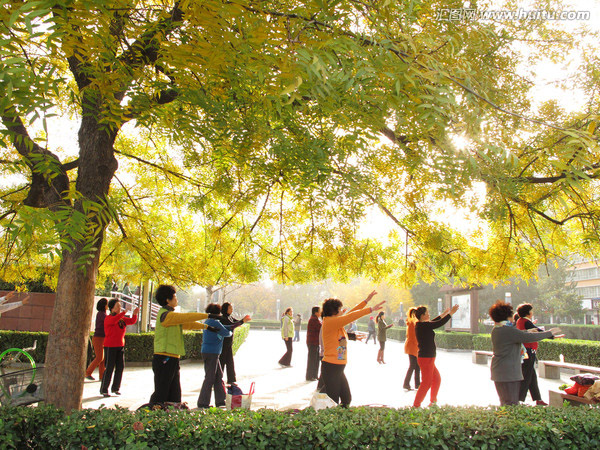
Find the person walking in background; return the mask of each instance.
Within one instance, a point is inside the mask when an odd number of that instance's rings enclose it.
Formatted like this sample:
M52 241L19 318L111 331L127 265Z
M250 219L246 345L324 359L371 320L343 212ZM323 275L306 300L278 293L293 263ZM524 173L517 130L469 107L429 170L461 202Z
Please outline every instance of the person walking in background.
M314 306L311 311L311 316L308 321L306 333L306 340L308 351L306 377L307 382L317 380L319 376L320 356L320 350L319 337L322 325L320 318L321 313L319 306Z
M417 338L418 346L418 364L421 370L422 380L416 394L413 406L419 408L428 391L431 389L430 398L431 405L437 403L437 396L441 382L441 377L435 365L436 352L435 337L435 329L441 327L449 321L451 317L458 309L458 303L452 307L446 310L439 316L431 320L428 310L426 306L419 306L415 312L415 316L418 321L415 325L415 334Z
M4 296L0 298L0 317L1 314L17 308L22 306L28 303L29 299L29 294L23 300L10 303L7 303L10 299L14 297L16 293L15 291L11 291Z
M519 395L523 376L521 366L521 352L522 344L535 342L545 339L561 338L560 328L553 328L549 331L543 332L527 332L512 326L507 326L513 314L513 309L511 305L499 300L489 309L489 315L495 324L491 334L493 353L491 364L491 378L495 385L501 405L517 405L519 401Z
M219 359L222 349L224 338L232 336L232 332L225 327L222 323L214 319L206 319L205 324L217 329L217 332L209 331L203 332L202 347L202 356L204 364L205 376L200 392L197 403L198 408L209 408L211 397L211 392L214 391L215 405L217 407L225 406L226 394L223 382L223 374ZM221 306L215 303L211 303L206 308L206 313L211 314L221 314Z
M178 305L176 290L173 285L160 285L156 290L155 299L161 307L157 314L156 326L154 338L154 353L152 363L152 368L154 376L154 391L150 399L151 404L170 402L181 403L180 359L185 353L183 330L202 330L206 329L216 332L218 329L196 321L211 318L221 317L217 314L212 316L206 313L182 313L173 311Z
M300 332L302 320L301 314L297 314L295 319L294 320L294 337L293 342L299 342L300 340Z
M377 362L381 364L385 364L384 357L385 343L387 339L387 330L394 325L392 323L387 325L384 319L385 314L382 310L376 317L376 322L378 327L378 331L377 338L380 344L380 348L378 352Z
M414 371L415 389L418 389L420 385L420 369L418 363L418 345L415 330L415 325L417 321L415 315L416 311L416 307L412 307L407 311L406 324L406 337L404 349L409 358L409 366L404 381L403 388L408 391L411 391L410 381Z
M223 342L222 351L220 355L220 363L223 371L226 370L227 378L227 384L231 385L236 383L236 374L235 370L232 345L233 347L233 335L229 337L224 337ZM250 316L246 315L242 320L236 320L231 316L233 312L233 304L226 302L224 302L221 307L221 316L219 320L225 327L234 333L235 328L251 320Z
M99 380L102 380L105 369L104 358L104 342L105 338L104 323L106 315L106 311L108 308L108 300L105 298L101 298L96 305L97 312L95 320L95 328L94 335L92 339L92 344L94 349L95 357L86 370L86 379L91 380L95 380L92 374L97 366L99 369Z
M374 319L374 317L370 317L368 324L367 331L368 329L368 335L365 343L368 343L371 337L373 337L373 340L375 345L377 344L376 337L376 325Z
M293 315L293 309L289 306L285 311L282 317L282 321L281 334L283 339L286 346L286 351L279 361L279 365L283 367L291 367L291 361L293 349L292 344L292 339L294 335L294 324L292 319Z
M536 403L536 405L547 406L547 403L543 401L539 390L537 376L535 369L535 365L537 354L538 342L523 343L528 357L522 361L522 370L523 380L520 385L519 398L521 402L525 401L528 390L532 398ZM516 328L520 330L536 332L544 332L544 329L535 326L533 322L533 306L527 302L517 307L517 313L519 317L516 323Z
M344 372L347 362L347 342L349 337L345 329L346 325L368 314L381 309L385 301L371 307L366 306L377 292L373 290L366 299L344 314L343 305L339 299L330 298L324 301L322 309L322 334L324 350L324 355L321 366L323 382L323 391L335 402L345 407L349 406L352 398L350 388Z
M359 330L358 329L356 322L351 322L347 327L347 332L350 333L355 333Z
M110 314L105 317L104 322L105 337L104 346L105 371L103 375L100 389L100 393L105 397L110 397L108 390L112 380L112 384L111 390L114 395L120 395L120 388L124 366L124 351L126 326L137 323L137 315L140 308L135 308L132 317L125 317L126 311L121 309L121 302L114 298L107 302ZM113 370L114 372L114 381L113 379Z

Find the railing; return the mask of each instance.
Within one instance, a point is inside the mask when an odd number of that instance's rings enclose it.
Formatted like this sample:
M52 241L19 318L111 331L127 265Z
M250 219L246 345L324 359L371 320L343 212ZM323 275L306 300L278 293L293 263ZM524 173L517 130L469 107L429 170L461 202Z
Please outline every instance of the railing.
M141 310L141 299L138 295L132 294L128 295L117 291L111 291L111 296L120 300L125 305L127 310L132 310L139 306ZM150 325L153 329L155 326L156 320L160 306L153 303L149 300L150 310Z

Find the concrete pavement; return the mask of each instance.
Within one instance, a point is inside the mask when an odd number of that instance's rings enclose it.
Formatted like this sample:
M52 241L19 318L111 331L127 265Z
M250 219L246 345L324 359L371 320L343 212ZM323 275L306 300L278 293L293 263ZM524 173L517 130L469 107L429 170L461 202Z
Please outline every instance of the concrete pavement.
M286 350L279 331L251 329L247 340L242 346L235 357L238 384L246 393L252 381L256 386L251 409L263 408L280 409L304 408L308 406L317 383L305 381L307 352L305 331L301 331L301 342L294 342L292 368L281 368L277 362ZM353 395L352 406L367 405L382 405L399 408L412 405L416 391L405 392L401 386L408 366L408 357L404 354L403 343L388 340L386 344L385 357L386 364L378 364L376 360L378 344L349 341L348 355L349 360L345 371ZM499 405L498 398L490 374L489 366L472 364L470 351L447 351L438 349L436 364L441 374L442 382L438 398L438 405L475 406ZM148 402L153 390L153 375L151 367L133 367L126 364L121 390L122 396L105 398L99 394L100 382L85 381L83 404L84 408L112 407L117 406L134 409ZM194 408L204 376L203 364L195 362L181 365L182 398L190 408ZM555 389L564 382L570 382L564 374L562 380L539 379L539 386L544 400L548 402L548 389ZM422 405L427 405L430 400L428 395ZM528 395L528 403L533 403ZM97 371L93 374L97 379Z

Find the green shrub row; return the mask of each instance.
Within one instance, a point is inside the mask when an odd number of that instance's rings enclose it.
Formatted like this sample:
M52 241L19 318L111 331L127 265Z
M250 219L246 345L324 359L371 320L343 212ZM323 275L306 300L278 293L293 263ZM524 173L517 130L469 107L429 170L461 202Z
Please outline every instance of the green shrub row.
M272 320L260 319L253 319L249 322L250 328L257 329L281 329L281 322ZM303 321L302 328L304 331L306 328L306 321Z
M576 407L552 408L535 408L519 406L504 408L433 407L424 409L404 408L400 409L363 407L335 408L316 412L310 408L297 412L261 409L256 411L241 410L225 411L215 408L205 411L144 411L132 412L121 408L113 409L82 410L69 416L51 407L41 406L37 408L0 408L0 448L17 449L193 448L233 448L274 449L320 448L329 449L352 448L409 448L413 449L452 448L469 449L540 448L549 449L600 448L600 409Z
M600 342L596 342L585 340L557 339L555 340L544 340L539 342L537 357L540 360L544 360L559 361L561 353L564 357L564 360L570 363L600 367ZM473 335L473 348L477 350L483 350L492 351L492 346L490 335Z
M554 327L559 327L567 339L576 339L585 340L600 341L600 326L596 325L548 324L539 324L537 325L543 327L547 330ZM482 334L490 334L493 326L480 323L479 328L479 332Z
M10 331L2 330L0 333L0 353L9 348L22 348L31 347L36 339L37 341L37 349L31 354L35 361L40 363L44 361L48 335L46 332L30 332ZM131 362L151 362L153 355L154 332L147 333L127 333L125 339L125 360ZM185 359L201 359L202 332L198 331L184 331L184 340L186 351ZM247 337L249 332L249 325L245 324L235 330L233 342L233 351L234 355Z
M46 348L48 337L48 332L26 332L22 331L0 330L0 353L10 348L31 348L36 340L37 342L35 351L29 352L37 363L42 363L45 358Z

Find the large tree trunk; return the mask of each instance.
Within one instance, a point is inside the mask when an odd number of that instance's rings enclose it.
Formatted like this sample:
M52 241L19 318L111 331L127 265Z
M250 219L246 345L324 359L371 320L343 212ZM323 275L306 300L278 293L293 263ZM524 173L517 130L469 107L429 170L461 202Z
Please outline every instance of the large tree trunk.
M64 250L59 274L56 299L48 342L45 366L46 402L69 412L81 408L86 359L86 345L89 334L94 302L95 285L104 231L107 225L100 215L88 214L89 225L95 227L96 233L91 239L96 250L87 254L87 264L77 266L77 261L83 254L82 249L87 242L76 242L73 251ZM100 125L93 112L86 114L85 108L79 134L80 154L76 188L84 201L105 202L111 182L118 165L114 155L113 146L117 131L110 132ZM74 208L79 211L84 211L81 199L75 202Z
M84 272L75 266L78 254L72 253L65 256L61 264L55 303L47 346L45 367L46 401L67 411L75 410L81 408L86 357L87 342L89 335L94 302L94 295L96 280L96 273L99 259L97 254Z

